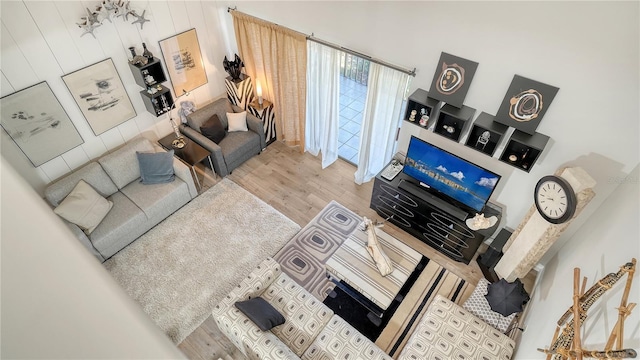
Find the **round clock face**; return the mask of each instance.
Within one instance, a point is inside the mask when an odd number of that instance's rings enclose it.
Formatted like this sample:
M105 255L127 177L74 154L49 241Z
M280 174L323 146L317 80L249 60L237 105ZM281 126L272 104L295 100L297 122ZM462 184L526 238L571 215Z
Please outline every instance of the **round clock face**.
M572 188L567 181L560 177L556 176L546 176L539 180L536 186L534 194L535 205L543 218L554 224L560 224L570 219L575 212L576 206L576 197Z

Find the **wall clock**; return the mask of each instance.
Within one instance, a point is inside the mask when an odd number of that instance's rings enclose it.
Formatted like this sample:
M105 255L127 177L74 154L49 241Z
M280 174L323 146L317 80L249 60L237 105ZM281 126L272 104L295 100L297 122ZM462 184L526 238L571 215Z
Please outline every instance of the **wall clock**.
M595 195L593 188L596 184L595 180L580 167L570 167L560 169L552 176L546 176L540 179L535 188L534 195L534 203L502 249L504 254L494 269L498 276L510 282L523 277L534 267L591 200ZM568 197L572 197L571 201L563 203L562 192Z
M577 205L575 192L569 183L561 177L553 175L549 175L540 179L537 184L534 191L534 202L537 209L541 216L550 223L557 224L563 223L570 219L574 215Z

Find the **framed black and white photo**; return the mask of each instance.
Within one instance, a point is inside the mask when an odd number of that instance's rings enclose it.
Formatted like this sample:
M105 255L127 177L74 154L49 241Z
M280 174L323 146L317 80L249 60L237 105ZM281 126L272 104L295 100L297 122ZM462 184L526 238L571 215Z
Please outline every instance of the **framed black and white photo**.
M429 92L429 97L439 100L456 107L461 108L469 88L478 66L477 62L471 61L457 56L442 52L435 72Z
M496 115L495 121L514 128L528 134L533 135L559 89L559 88L538 82L515 74Z
M84 142L79 133L47 83L42 82L1 98L0 103L0 123L3 128L35 167L39 166L56 157L80 145Z
M200 49L196 31L194 28L160 41L159 44L166 67L176 96L182 95L184 91L188 92L207 83L207 78Z
M63 76L62 78L96 136L101 134L126 121L136 116L135 110L128 95L111 58L99 62Z

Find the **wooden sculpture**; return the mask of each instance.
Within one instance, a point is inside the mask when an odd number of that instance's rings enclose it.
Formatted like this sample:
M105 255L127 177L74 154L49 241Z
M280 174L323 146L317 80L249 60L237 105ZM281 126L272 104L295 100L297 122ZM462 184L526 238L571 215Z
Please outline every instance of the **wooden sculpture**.
M582 286L580 286L580 268L574 268L573 304L560 318L549 349L537 349L547 354L546 360L557 360L590 358L607 359L636 358L637 354L634 349L623 349L624 329L624 321L630 314L636 304L634 303L627 304L629 294L635 272L636 260L634 257L632 261L623 265L617 273L609 273L585 292L586 278L583 279ZM587 317L587 312L592 305L624 275L627 275L626 285L618 309L618 319L612 330L604 350L589 350L582 348L582 342L580 336L580 329Z
M368 252L373 259L379 271L382 276L386 276L390 274L393 270L393 266L391 261L381 247L380 243L378 242L377 237L375 230L376 225L368 218L364 217L363 223L364 229L367 233L368 238L368 242L366 247Z

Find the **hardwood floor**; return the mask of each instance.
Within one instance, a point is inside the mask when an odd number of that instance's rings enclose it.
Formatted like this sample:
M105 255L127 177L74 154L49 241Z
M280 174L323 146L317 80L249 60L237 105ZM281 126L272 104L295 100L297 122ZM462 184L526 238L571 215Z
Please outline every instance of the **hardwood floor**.
M323 171L320 159L275 141L266 151L248 161L227 177L258 197L303 227L333 199L360 215L375 219L381 220L374 210L369 208L373 181L359 186L353 182L356 167L340 159ZM210 317L177 347L190 359L241 359L245 358L223 334L218 330L214 320ZM450 259L392 224L385 224L383 230L399 239L426 256L442 265L470 283L477 284L483 274L474 260L468 266ZM204 189L216 184L221 178L213 178L211 171L207 169L204 174ZM249 213L247 221L252 221Z

